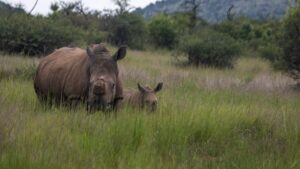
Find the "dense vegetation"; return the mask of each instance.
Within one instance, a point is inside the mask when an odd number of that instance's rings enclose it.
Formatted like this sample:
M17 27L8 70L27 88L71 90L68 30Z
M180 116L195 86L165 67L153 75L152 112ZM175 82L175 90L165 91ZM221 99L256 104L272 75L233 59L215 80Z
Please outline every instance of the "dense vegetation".
M189 62L197 66L202 65L213 66L218 68L222 68L226 67L228 68L233 67L234 62L236 58L240 52L240 48L236 41L231 37L225 34L220 33L216 32L213 32L206 30L196 35L191 35L184 38L183 37L180 45L182 49L181 50L188 55Z
M51 8L52 12L47 16L35 16L29 15L19 8L15 9L11 7L0 13L1 17L0 22L0 50L9 53L23 53L27 55L37 55L46 54L62 46L85 46L92 43L97 43L105 41L117 46L125 44L134 49L150 49L151 47L162 48L166 48L184 56L189 63L197 66L201 65L217 67L233 67L235 59L242 53L254 51L260 56L272 62L274 68L288 71L295 79L299 79L299 58L297 50L298 38L299 33L296 25L299 25L298 19L299 7L292 8L287 16L282 20L276 20L260 21L237 17L229 11L227 15L227 20L219 23L210 23L200 18L192 11L170 14L162 14L154 17L149 20L145 20L137 14L128 12L128 2L124 3L118 10L105 12L90 10L84 7L81 1L69 2L70 3L62 2L52 4Z
M1 41L0 46L0 50L3 51L18 53L23 53L27 55L34 55L47 53L51 52L55 49L63 46L67 46L72 43L77 42L82 33L83 32L71 25L62 24L53 20L41 16L35 17L28 16L25 14L13 14L8 17L3 17L0 21L0 37Z
M119 45L126 44L132 48L137 49L144 49L147 34L146 25L144 19L139 15L132 13L123 13L112 18L110 29L109 39L108 39L111 43L115 45ZM135 36L138 35L140 36Z
M176 26L178 26L174 24L172 19L169 18L169 16L161 15L157 15L159 16L154 17L149 24L149 32L151 35L151 42L157 47L163 47L171 49L174 48L175 45L177 40L177 33Z
M296 8L291 10L284 23L283 35L281 41L281 43L283 47L283 53L282 57L279 57L282 68L289 71L292 76L300 82L300 8L299 6Z

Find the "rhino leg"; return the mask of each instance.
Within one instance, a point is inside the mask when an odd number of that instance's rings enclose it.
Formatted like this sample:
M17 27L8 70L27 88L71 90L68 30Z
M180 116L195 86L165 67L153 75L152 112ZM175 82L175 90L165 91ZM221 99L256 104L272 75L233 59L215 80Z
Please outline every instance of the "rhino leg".
M81 100L81 97L76 95L73 95L69 96L65 102L66 106L68 106L72 108L78 106Z

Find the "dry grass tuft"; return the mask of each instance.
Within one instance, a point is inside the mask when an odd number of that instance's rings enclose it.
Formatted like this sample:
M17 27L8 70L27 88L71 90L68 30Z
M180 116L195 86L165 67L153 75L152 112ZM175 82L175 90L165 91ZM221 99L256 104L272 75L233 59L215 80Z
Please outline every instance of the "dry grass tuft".
M120 75L123 80L130 81L135 81L139 82L150 81L150 75L144 70L140 68L131 68L133 67L124 68L124 66L119 66Z
M37 58L33 58L23 57L10 55L6 55L4 56L0 56L0 80L5 78L9 78L15 76L20 73L20 72L23 69L36 67L37 66L39 61L38 60ZM26 71L28 71L27 69Z
M131 82L151 83L164 82L166 87L175 87L184 82L189 81L195 84L200 88L211 90L218 89L237 89L249 91L267 92L265 93L273 92L279 94L290 94L293 90L293 86L297 85L295 81L286 75L279 72L274 72L271 67L269 62L265 60L257 58L242 58L238 60L234 69L226 69L222 70L204 67L200 68L178 66L174 59L170 54L165 52L161 53L130 51L127 57L120 65L120 69L123 78L127 83L129 85L136 84Z
M214 76L215 77L207 76L206 77L202 77L198 78L198 85L206 89L230 89L239 88L244 85L244 82L240 79L232 77Z
M294 87L291 87L296 85L296 82L292 79L289 77L285 75L280 73L272 74L264 73L260 73L250 82L246 85L245 89L250 91L252 90L263 91L281 94L285 94L293 92L293 88Z

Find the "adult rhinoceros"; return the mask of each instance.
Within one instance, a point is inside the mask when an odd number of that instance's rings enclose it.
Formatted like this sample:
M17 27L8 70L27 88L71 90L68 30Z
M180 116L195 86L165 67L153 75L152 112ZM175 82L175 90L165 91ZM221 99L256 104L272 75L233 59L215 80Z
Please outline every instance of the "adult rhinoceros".
M107 110L115 107L119 100L123 98L123 91L121 82L119 76L117 61L123 59L126 54L126 47L120 47L112 57L104 44L95 44L85 50L80 48L68 48L66 47L58 49L46 57L42 59L38 67L34 81L34 85L35 91L39 99L50 103L54 100L56 104L83 101L87 102L87 110L92 110L96 109Z

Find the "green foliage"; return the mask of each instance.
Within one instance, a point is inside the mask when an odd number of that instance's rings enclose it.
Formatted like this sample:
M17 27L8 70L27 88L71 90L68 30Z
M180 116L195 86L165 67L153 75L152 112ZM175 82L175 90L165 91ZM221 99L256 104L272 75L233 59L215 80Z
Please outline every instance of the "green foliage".
M171 21L172 19L173 25L173 29L177 30L176 31L177 36L182 36L188 33L189 33L190 29L189 27L190 23L190 17L189 13L175 13L171 15L170 16Z
M177 37L176 26L173 21L169 16L163 15L159 15L151 19L149 26L149 29L151 41L155 46L160 47L165 47L170 49L174 47L176 45L177 41Z
M261 38L263 33L262 32L262 31L254 22L249 20L250 19L238 19L240 20L230 21L225 21L217 25L216 25L215 29L223 33L227 34L236 39L245 40L250 40L256 38Z
M236 41L228 35L212 31L204 30L201 33L193 35L188 36L182 39L180 46L180 50L187 55L190 63L197 66L200 64L219 68L232 67L235 59L240 52L240 47Z
M259 47L259 51L263 58L264 58L270 61L275 64L278 60L282 55L282 48L281 48L275 43L268 43L270 44L266 44L263 46Z
M60 4L56 3L52 4L50 8L54 12L48 16L50 18L59 22L63 23L67 23L74 26L75 27L88 31L97 29L99 25L98 18L99 16L99 12L95 11L90 11L86 8L83 6L82 1L78 1L68 2L60 1Z
M281 46L277 43L281 37L282 31L281 25L283 24L280 21L270 20L266 22L261 22L248 19L244 18L240 18L232 21L226 21L222 23L214 25L214 29L218 31L228 35L239 41L244 51L247 52L249 51L258 52L258 56L259 56L270 61L274 68L278 68L281 67L280 61L281 56L283 53Z
M108 34L107 32L97 31L85 31L84 34L83 38L86 45L87 44L96 44L101 42L105 42L108 38Z
M34 55L46 53L50 52L56 48L66 46L79 40L80 40L82 32L79 30L69 25L61 24L49 19L39 16L34 17L23 14L13 14L8 17L4 17L0 19L0 50L11 53L21 52L27 55Z
M143 18L140 16L134 13L129 13L125 12L125 13L115 16L110 23L109 30L109 41L115 45L127 45L132 48L137 49L143 49L146 37L147 32L146 30L146 26Z
M299 80L300 78L300 7L299 4L296 8L292 9L291 8L287 17L284 21L284 29L282 40L282 44L284 53L282 56L281 60L282 68L291 73L291 74L295 79Z
M232 21L225 21L219 24L214 25L214 29L217 31L221 32L230 36L237 40L245 42L245 47L249 48L249 47L254 50L258 50L258 48L265 45L266 44L270 43L274 43L274 41L277 41L280 35L280 22L276 21L260 22L244 18L240 18Z

